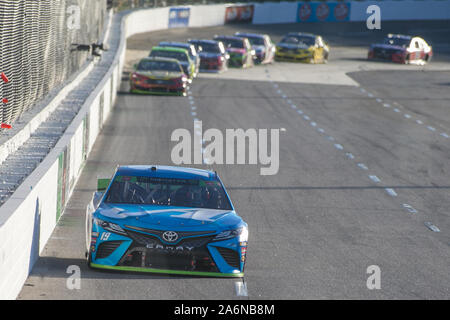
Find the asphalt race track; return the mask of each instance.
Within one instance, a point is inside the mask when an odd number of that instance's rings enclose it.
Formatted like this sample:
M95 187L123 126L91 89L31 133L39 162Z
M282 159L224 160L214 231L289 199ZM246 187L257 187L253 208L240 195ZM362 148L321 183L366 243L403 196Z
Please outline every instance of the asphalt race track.
M280 63L243 70L232 69L223 74L201 74L192 84L188 97L141 96L127 93L128 85L124 82L115 108L94 146L69 205L19 295L20 299L448 299L450 295L450 50L450 22L384 22L381 32L366 30L365 23L264 25L237 25L196 29L174 29L139 35L129 39L127 69L161 40L184 40L188 38L211 38L216 34L233 34L236 30L266 32L277 42L286 31L307 31L321 34L331 43L330 63L323 65ZM280 129L280 160L278 174L270 176L260 175L260 165L231 165L197 166L217 170L228 190L238 213L248 222L250 235L244 280L206 278L98 271L88 269L84 257L85 246L84 223L86 206L96 186L96 177L110 177L117 164L172 164L170 155L175 143L169 138L176 128L185 128L194 133L193 119L202 120L204 129ZM432 44L435 54L431 63L424 66L365 61L368 46L390 32L419 34ZM367 289L367 267L377 265L381 271L381 289ZM69 290L66 285L71 274L66 272L71 264L81 267L81 288ZM237 283L245 281L248 295L238 296Z

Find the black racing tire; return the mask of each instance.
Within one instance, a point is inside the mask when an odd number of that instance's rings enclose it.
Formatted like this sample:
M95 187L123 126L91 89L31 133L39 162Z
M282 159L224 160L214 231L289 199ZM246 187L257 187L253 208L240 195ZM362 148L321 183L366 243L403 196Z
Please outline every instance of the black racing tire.
M430 55L426 54L424 60L427 64L428 63L431 61L432 57Z

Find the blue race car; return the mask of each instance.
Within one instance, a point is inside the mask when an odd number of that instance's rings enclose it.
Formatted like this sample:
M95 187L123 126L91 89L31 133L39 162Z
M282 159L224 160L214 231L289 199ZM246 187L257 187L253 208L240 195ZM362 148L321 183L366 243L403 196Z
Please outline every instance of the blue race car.
M98 179L98 189L87 208L86 223L87 264L92 268L188 275L230 277L243 277L248 237L247 224L237 215L228 195L217 173L193 168L162 166L119 166L112 179Z

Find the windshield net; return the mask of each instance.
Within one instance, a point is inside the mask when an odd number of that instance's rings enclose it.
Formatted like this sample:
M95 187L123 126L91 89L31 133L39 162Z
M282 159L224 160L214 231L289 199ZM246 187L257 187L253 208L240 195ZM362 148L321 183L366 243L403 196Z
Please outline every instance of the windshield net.
M155 205L189 207L228 210L232 209L230 203L222 186L219 181L208 181L193 179L182 179L162 178L135 176L117 176L112 183L105 200L106 203L138 204L141 205Z

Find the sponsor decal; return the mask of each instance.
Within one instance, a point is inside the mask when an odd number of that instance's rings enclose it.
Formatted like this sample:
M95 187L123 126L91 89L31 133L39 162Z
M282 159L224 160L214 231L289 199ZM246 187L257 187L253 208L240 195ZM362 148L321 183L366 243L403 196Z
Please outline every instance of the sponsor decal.
M331 2L327 3L299 3L297 11L297 22L320 22L327 21L325 22L347 21L349 20L351 5L350 7L350 3L342 2Z
M250 23L253 19L254 9L254 5L240 5L238 6L231 6L226 8L225 13L225 23Z
M169 28L174 28L187 27L189 24L190 12L190 8L186 7L178 7L174 8L170 8L169 13L169 25L168 23Z
M298 19L299 17L300 21L308 21L311 16L312 12L312 9L310 4L306 3L300 5L299 10Z
M349 6L345 3L339 3L335 6L334 11L334 15L337 21L342 21L348 18L349 16L349 10L350 12Z
M160 244L150 243L149 243L145 245L147 249L161 250L167 252L181 252L185 251L189 252L193 250L196 247L192 246L165 246Z
M321 21L325 21L328 17L330 12L330 10L329 6L325 3L322 3L318 5L316 9L316 15L317 19Z

